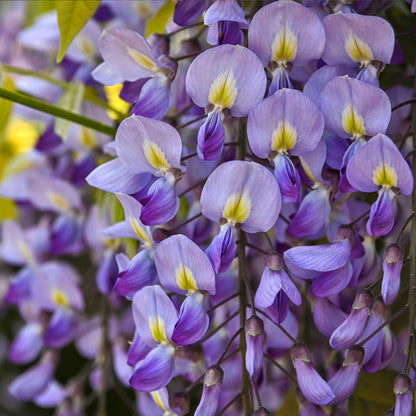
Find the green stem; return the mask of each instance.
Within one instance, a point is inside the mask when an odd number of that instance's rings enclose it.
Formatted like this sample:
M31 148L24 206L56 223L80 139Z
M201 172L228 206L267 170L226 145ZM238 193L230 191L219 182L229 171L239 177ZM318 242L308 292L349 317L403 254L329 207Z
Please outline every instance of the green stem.
M413 358L415 343L416 332L415 327L416 305L416 216L414 215L411 222L411 234L410 250L411 260L409 276L409 289L408 296L409 316L409 334L407 352L408 355L405 370L405 374L409 375L411 364L413 364ZM416 150L416 106L415 101L412 106L411 133L412 131L412 148ZM412 169L414 182L416 182L416 158L413 154L412 161ZM416 191L414 187L412 195L412 211L416 213ZM413 89L413 99L416 100L416 75L413 81L414 82Z
M106 125L89 118L55 106L35 98L11 91L7 89L0 87L0 97L13 102L26 106L45 113L79 124L110 136L115 136L117 129L114 127Z
M70 88L71 84L67 82L60 80L56 79L49 75L22 68L4 64L0 64L0 69L3 69L7 72L16 74L21 75L30 76L45 80L50 83L58 86L64 89ZM89 101L101 107L114 112L120 117L125 118L127 115L114 108L106 103L102 101L95 95L93 91L90 87L86 87L84 93L84 99Z

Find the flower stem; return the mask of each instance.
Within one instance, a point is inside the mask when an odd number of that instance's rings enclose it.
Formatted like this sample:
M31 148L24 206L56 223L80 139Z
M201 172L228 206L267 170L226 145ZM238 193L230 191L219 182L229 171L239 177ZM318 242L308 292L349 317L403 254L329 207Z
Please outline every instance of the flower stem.
M57 117L65 119L92 129L110 136L115 136L117 130L115 127L107 125L86 117L50 104L35 98L0 87L0 98L2 98L34 109Z
M415 327L416 305L416 216L413 216L411 223L411 233L410 250L411 260L409 276L409 284L408 301L407 303L409 307L409 334L407 350L408 355L404 373L409 376L411 365L413 362L413 358L416 332ZM416 105L414 101L412 108L411 131L412 135L412 148L416 149ZM412 169L414 182L416 182L416 158L413 154L411 167ZM412 211L416 212L416 191L414 186L412 196ZM416 75L413 81L414 82L413 89L413 99L416 99Z

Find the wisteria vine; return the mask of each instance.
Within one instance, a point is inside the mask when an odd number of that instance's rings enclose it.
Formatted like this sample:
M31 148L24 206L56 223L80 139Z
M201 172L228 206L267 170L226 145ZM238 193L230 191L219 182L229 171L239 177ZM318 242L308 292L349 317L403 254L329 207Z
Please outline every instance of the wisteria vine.
M416 333L416 157L416 89L414 51L416 1L277 1L201 0L119 1L101 0L88 21L70 45L61 64L55 62L61 36L55 10L40 14L28 23L29 2L4 2L0 16L0 203L1 213L0 268L0 373L0 413L69 416L126 414L156 416L284 415L319 416L374 415L411 416L414 412ZM400 19L410 23L397 34Z

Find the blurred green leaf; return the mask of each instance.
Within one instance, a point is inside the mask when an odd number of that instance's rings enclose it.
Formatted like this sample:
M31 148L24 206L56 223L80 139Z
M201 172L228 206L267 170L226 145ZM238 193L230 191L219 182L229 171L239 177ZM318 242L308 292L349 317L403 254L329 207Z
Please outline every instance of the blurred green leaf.
M50 0L39 0L35 1L26 1L25 20L25 25L30 26L38 16L44 13L48 12L56 8L55 2Z
M75 37L82 29L88 21L95 13L100 4L100 0L57 0L56 3L58 22L60 33L60 45L57 58L57 63L61 62L68 48Z
M282 405L279 410L275 413L275 416L279 416L298 415L299 413L299 405L296 399L294 390L292 390L287 393L284 401Z
M4 133L6 129L9 120L13 105L13 102L5 99L0 99L0 143L4 138ZM13 79L2 71L0 73L0 86L9 89L7 90L15 91L14 82L13 84ZM1 65L0 68L1 71Z
M85 88L83 83L78 82L71 85L63 94L58 102L59 107L73 112L78 113L81 107L83 97ZM57 118L55 125L55 133L61 137L65 141L67 137L68 132L72 122L61 118Z
M355 392L348 401L349 416L375 416L384 415L386 411L394 405L395 401L395 397L393 391L394 380L397 375L396 372L389 370L383 370L373 374L364 374L360 377Z
M159 8L159 10L152 17L148 22L145 33L145 38L149 37L153 33L166 33L166 26L169 21L173 16L176 2L172 0L167 0L163 6Z

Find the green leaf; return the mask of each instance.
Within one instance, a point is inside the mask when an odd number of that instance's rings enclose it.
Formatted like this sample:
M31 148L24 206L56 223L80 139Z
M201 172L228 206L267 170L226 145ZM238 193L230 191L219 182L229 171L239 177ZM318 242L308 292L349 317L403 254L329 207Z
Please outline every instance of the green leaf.
M395 397L393 391L394 380L398 373L390 370L385 370L372 374L362 374L359 380L355 392L348 401L349 416L375 416L384 415L386 411L394 405L395 401Z
M56 3L58 22L60 33L60 45L57 58L57 63L61 62L68 48L75 37L82 29L88 21L94 14L100 4L100 0L57 0Z
M25 26L31 26L38 16L44 13L48 12L56 8L55 2L50 0L38 0L36 1L30 1L26 2L25 17Z
M296 399L294 390L292 390L287 393L283 403L279 410L275 413L275 416L299 415L299 405Z
M13 102L9 101L5 99L0 99L0 141L2 140L4 132L7 126L13 106ZM0 73L0 86L9 89L7 90L15 91L13 80L10 76L6 75L2 70ZM1 65L0 68L1 71Z
M78 113L81 107L83 97L85 88L83 83L79 82L76 82L69 87L61 97L57 104L59 107L72 112ZM68 132L72 122L64 119L58 118L55 124L55 133L61 137L65 141L67 137Z
M148 22L145 33L145 37L148 38L151 34L156 33L166 33L166 26L169 21L173 16L176 2L172 0L167 0L163 6L159 8L159 9L152 17Z

